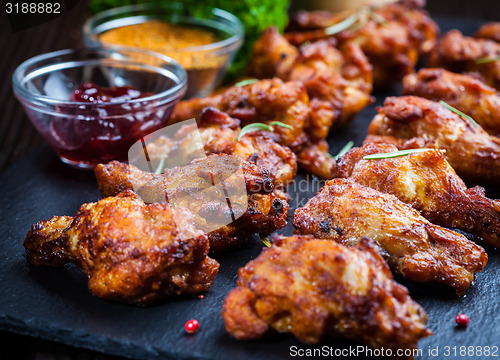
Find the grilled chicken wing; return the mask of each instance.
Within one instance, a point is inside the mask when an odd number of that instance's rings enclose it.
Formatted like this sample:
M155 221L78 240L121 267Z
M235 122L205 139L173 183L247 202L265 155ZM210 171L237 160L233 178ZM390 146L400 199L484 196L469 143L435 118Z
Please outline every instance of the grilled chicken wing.
M284 36L279 33L275 27L271 27L262 34L255 44L249 67L249 75L259 78L277 77L287 81L297 81L304 84L311 102L315 101L314 107L322 112L311 111L310 128L305 130L312 140L321 140L325 139L331 127L344 125L355 115L373 101L370 95L372 88L372 71L371 66L359 46L355 43L348 43L338 49L334 47L336 43L334 39L319 41L305 45L298 49L289 43Z
M493 135L500 135L500 97L496 89L485 84L481 80L469 75L456 74L440 68L430 68L428 69L422 69L416 74L407 75L403 81L403 93L409 95L414 95L437 101L442 100L472 117L484 130Z
M28 234L24 244L29 262L35 265L61 266L67 263L73 263L80 266L89 279L88 284L89 290L95 295L104 299L139 305L145 305L173 294L195 294L209 289L218 270L220 264L207 256L209 248L208 238L192 226L193 217L188 210L171 208L168 204L146 204L131 191L126 191L116 196L103 199L97 202L82 205L74 217L56 216L48 221L44 220L34 225Z
M461 178L476 183L497 183L500 179L500 139L490 135L481 128L475 126L468 120L461 117L438 103L423 98L411 96L385 98L384 106L378 110L379 114L374 117L368 129L368 135L364 143L391 143L400 149L427 148L443 149L445 157Z
M413 281L439 283L454 288L458 294L463 294L473 281L475 273L481 271L487 262L487 256L484 249L455 232L430 223L416 211L393 196L359 184L350 179L335 179L327 182L320 192L303 207L295 210L293 224L296 232L302 234L310 234L318 238L332 239L344 245L352 246L358 243L360 238L367 237L374 241L387 261L393 272Z
M336 336L357 340L375 348L405 349L416 348L418 340L432 334L425 326L427 316L422 307L411 299L406 288L395 282L386 264L368 239L362 239L354 248L348 248L334 242L315 239L309 236L274 237L272 246L265 250L255 259L239 270L238 287L230 291L224 302L222 313L227 331L238 340L247 340L260 338L269 330L285 333L291 333L301 341L310 344L318 343L324 335Z
M500 61L493 61L482 63L480 59L489 58L494 58L500 55L500 43L487 39L480 39L463 36L461 32L457 30L452 30L443 36L433 50L429 58L429 67L441 67L454 72L476 72L480 74L488 85L500 90Z
M303 85L295 82L284 82L278 79L270 79L243 86L234 86L219 94L202 98L196 98L179 102L175 108L169 123L173 123L192 118L198 118L205 107L214 107L241 121L242 126L255 122L268 123L275 121L279 121L293 127L292 129L276 126L275 131L280 137L280 143L287 146L292 146L303 131L309 114L308 97Z
M211 249L215 251L224 251L235 247L245 242L248 236L257 233L264 236L286 225L288 203L285 195L280 191L276 191L267 170L233 156L223 154L217 155L213 154L204 159L195 160L188 165L165 170L164 174L159 175L143 171L131 165L113 161L105 165L99 164L95 170L96 178L103 196L112 196L124 190L133 189L147 202L170 202L172 206L190 209L193 214L197 228L207 232ZM244 180L243 186L247 189L236 189L236 203L232 202L229 208L224 198L214 197L213 188L215 178L215 185L222 184L224 179L231 179L232 174L240 164ZM220 192L228 190L220 188ZM232 184L227 185L230 189Z
M365 9L354 14L352 12L332 13L326 11L300 12L291 17L290 24L285 35L293 44L297 45L309 41L314 41L330 36L327 29L352 16L358 17L356 23L347 29L333 35L340 43L353 42L359 44L373 66L373 83L376 88L384 88L400 81L403 76L412 72L419 55L427 55L435 44L435 40L439 30L435 22L421 9L401 3L390 4L379 9Z
M500 43L500 22L489 22L480 27L479 29L473 36L477 38L487 39L495 41L499 43Z
M203 98L182 101L175 107L172 123L191 118L198 118L206 107L213 107L225 112L230 116L239 120L242 126L257 122L268 123L279 121L292 127L292 129L275 125L273 135L279 144L290 147L293 152L298 155L303 151L309 151L309 147L317 145L321 140L310 140L320 135L326 137L330 124L326 119L329 115L323 115L333 110L316 103L309 104L309 98L303 86L297 82L284 82L278 78L262 80L245 86L234 86L220 94ZM318 176L324 173L324 169L308 165L307 170ZM320 147L325 151L323 157L328 155L328 145ZM302 166L299 155L298 164ZM237 136L236 132L233 136Z
M500 201L488 199L485 195L484 189L480 187L468 189L446 160L441 151L432 149L427 151L394 158L363 160L364 155L393 152L398 150L395 146L384 144L368 144L360 148L353 149L340 158L338 162L337 173L338 177L350 178L359 184L370 187L381 192L391 194L420 212L427 219L433 223L446 227L457 228L478 236L482 238L484 242L495 247L500 247Z

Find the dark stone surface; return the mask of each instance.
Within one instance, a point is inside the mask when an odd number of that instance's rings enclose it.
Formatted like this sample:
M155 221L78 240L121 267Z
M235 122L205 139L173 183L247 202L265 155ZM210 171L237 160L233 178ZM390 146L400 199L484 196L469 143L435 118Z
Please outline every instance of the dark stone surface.
M0 209L0 231L2 238L0 245L0 329L115 355L139 359L277 359L288 358L290 346L307 347L288 336L270 336L260 341L238 342L226 335L220 314L222 303L228 291L234 287L238 269L259 254L263 244L257 239L250 239L247 246L231 253L213 255L221 264L221 270L204 299L192 298L175 298L148 308L141 308L103 301L88 293L85 279L80 270L73 266L62 268L36 268L29 266L24 256L23 241L32 224L55 215L73 215L83 202L97 201L100 197L93 174L72 169L61 163L47 147L39 147L0 176L0 183L3 193ZM488 248L489 262L465 297L458 298L451 290L403 282L410 290L412 297L423 305L429 316L429 326L434 332L434 336L423 340L419 344L424 354L420 359L462 359L475 360L491 358L483 355L460 355L460 346L500 346L500 252ZM367 126L376 111L374 105L362 111L350 127L331 135L330 139L333 155L349 140L354 140L358 146L365 137ZM292 207L301 206L320 189L322 182L299 174L295 186L291 187ZM452 27L459 27L467 34L477 28L477 23L444 20L440 22L444 31ZM316 348L324 345L339 349L360 345L356 342L339 339L327 339ZM199 319L201 329L194 335L186 335L183 329L185 322L192 318ZM471 323L466 329L456 329L454 319L459 312L470 315ZM399 94L396 88L390 93L376 94L378 104L388 95ZM489 188L486 193L491 197L499 198L499 189ZM429 356L428 349L439 347L439 356ZM292 234L290 224L279 233ZM451 356L445 356L445 345L450 347ZM456 345L457 356L452 355ZM500 357L500 349L495 353ZM362 356L357 359L370 359Z

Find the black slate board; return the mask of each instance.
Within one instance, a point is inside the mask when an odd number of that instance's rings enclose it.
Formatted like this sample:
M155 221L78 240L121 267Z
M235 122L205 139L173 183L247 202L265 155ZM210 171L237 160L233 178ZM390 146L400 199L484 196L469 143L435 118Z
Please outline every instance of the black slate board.
M26 261L22 244L31 224L54 215L73 215L82 203L99 200L100 196L92 173L75 170L61 164L48 147L44 146L31 153L0 176L0 187L3 193L0 214L0 329L121 356L140 359L282 359L290 357L290 346L310 349L289 336L270 336L261 341L237 342L226 334L220 314L222 303L228 291L234 287L238 269L260 253L262 245L259 239L250 239L247 246L231 253L213 255L221 264L221 269L211 289L205 294L205 298L175 298L148 308L141 308L103 301L91 295L86 288L86 279L76 267L54 268L31 268ZM429 316L428 326L434 331L434 336L422 340L419 345L424 354L416 359L461 359L476 360L500 357L500 349L492 356L478 355L460 355L460 346L500 346L500 251L488 248L489 260L485 270L477 276L475 283L465 297L458 298L452 290L403 282L410 290L412 297L423 305ZM396 88L390 93L376 93L377 103L361 112L351 126L330 136L331 152L336 153L349 139L360 145L366 134L367 125L375 113L375 106L380 105L385 96L399 94ZM300 173L295 186L290 189L292 199L291 208L301 206L321 188L323 182ZM455 20L439 19L443 32L456 26L467 34L478 28L478 22L459 22ZM356 342L337 339L327 339L315 348L330 346L334 349L344 349L360 345ZM183 329L185 322L192 318L199 319L201 326L196 335L186 335ZM454 315L464 312L470 316L472 323L465 329L455 328ZM486 193L489 197L500 198L500 189L489 188ZM291 234L291 223L278 233ZM338 359L372 359L369 357L338 357ZM435 356L428 350L437 348L439 356ZM445 346L450 347L450 355L446 357ZM456 345L457 356L453 356Z

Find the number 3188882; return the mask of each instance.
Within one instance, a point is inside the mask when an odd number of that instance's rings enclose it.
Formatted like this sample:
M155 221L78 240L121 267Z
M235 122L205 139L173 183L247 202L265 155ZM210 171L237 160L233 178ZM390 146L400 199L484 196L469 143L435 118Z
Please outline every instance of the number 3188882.
M5 10L7 14L57 14L61 13L61 3L11 3L7 2Z

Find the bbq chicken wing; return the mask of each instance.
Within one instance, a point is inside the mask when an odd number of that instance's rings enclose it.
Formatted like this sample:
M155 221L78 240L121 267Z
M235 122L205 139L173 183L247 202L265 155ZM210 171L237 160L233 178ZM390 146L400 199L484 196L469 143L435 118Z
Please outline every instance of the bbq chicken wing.
M348 43L337 49L335 39L323 40L305 45L298 49L291 45L284 36L280 34L275 27L271 27L262 34L255 44L249 67L249 75L259 78L278 77L285 81L297 81L304 84L311 102L316 101L315 107L321 109L321 112L315 111L311 112L309 123L309 128L305 130L313 140L324 140L332 126L338 127L345 124L362 109L373 102L370 94L372 90L372 69L366 57L358 45L354 43Z
M280 143L286 146L292 146L303 131L310 110L308 105L309 101L306 91L301 84L294 82L284 82L278 79L270 79L243 86L234 86L219 94L202 98L196 98L179 102L175 108L169 123L173 123L192 118L198 118L205 107L214 107L241 121L242 126L256 122L269 124L273 121L279 121L291 127L291 128L275 126L275 132L280 136Z
M429 67L441 67L451 71L459 73L464 72L475 72L479 73L488 85L500 90L500 61L488 61L484 62L481 60L485 59L498 57L500 53L500 43L487 39L481 39L463 36L461 32L457 30L452 30L443 36L433 50L429 58Z
M391 194L420 212L424 217L433 223L450 228L456 228L481 237L485 243L495 247L500 247L500 201L488 199L485 195L484 189L480 187L468 189L449 164L441 151L432 149L422 152L399 157L368 160L363 159L366 155L399 151L395 146L384 144L368 144L360 148L353 149L339 159L337 173L339 177L349 178L360 184L374 189L384 193Z
M331 124L326 119L330 116L331 108L314 102L310 104L308 96L303 86L297 82L284 82L278 78L263 80L243 86L233 86L222 93L212 96L182 101L177 105L174 111L172 124L190 118L199 118L205 108L213 107L227 113L231 117L239 120L242 126L257 122L270 124L274 121L280 121L288 127L274 125L272 138L281 145L290 147L293 152L298 155L303 151L310 151L309 147L316 147L322 140L311 140L321 135L326 137ZM301 165L300 156L298 162L301 167L305 167L315 175L320 176L324 173L324 168L305 165ZM322 155L326 157L328 153L328 145L318 147L325 151ZM233 127L234 132L231 136L233 140L237 138L237 129ZM214 144L219 143L219 138L214 135ZM218 130L213 126L212 130L216 135Z
M455 232L430 223L415 210L392 195L383 193L368 187L361 185L350 179L335 179L327 182L320 192L303 207L295 210L293 224L296 232L305 235L310 234L317 238L330 239L347 246L354 246L363 237L368 237L374 241L387 261L393 272L416 282L437 283L454 288L459 295L463 294L473 281L475 273L481 271L487 262L487 256L484 249Z
M477 38L487 39L495 41L499 43L500 43L500 22L489 22L480 27L479 29L473 36Z
M32 226L24 243L27 253L28 261L34 265L43 266L61 266L67 263L73 263L81 267L88 278L88 286L91 293L103 299L138 305L147 305L152 302L174 294L187 294L192 295L209 289L218 270L220 264L207 256L209 248L208 238L192 226L192 216L187 210L171 208L168 204L146 204L130 190L116 196L103 199L97 202L82 205L74 217L64 216L55 216L50 221L43 220Z
M434 45L439 30L435 22L420 8L401 2L387 5L379 9L362 9L354 13L350 12L334 13L326 11L299 12L291 17L290 24L285 35L289 41L296 45L332 36L336 38L340 44L352 42L358 44L366 55L373 66L373 83L376 88L386 88L400 81L403 76L412 72L420 55L424 56L428 54ZM328 35L335 25L353 18L357 21L349 27L343 31Z
M484 83L479 79L473 76L453 73L440 68L431 68L427 69L422 69L416 74L407 75L403 81L403 93L409 95L414 95L437 101L442 100L454 107L470 116L485 130L490 134L498 136L500 133L500 97L496 89L489 86Z
M114 161L105 165L99 164L95 170L97 181L103 196L112 196L124 190L134 189L147 203L162 202L169 202L172 206L189 209L193 214L196 227L208 233L211 251L225 251L243 244L249 236L256 233L265 236L286 225L288 206L286 195L276 190L267 170L261 167L232 156L223 154L217 155L213 154L204 159L194 160L190 165L167 169L160 175L140 170L134 166ZM244 180L243 189L236 189L237 202L231 202L229 207L225 198L214 197L214 191L225 192L231 190L233 183L223 181L229 179L240 165ZM223 188L218 184L227 184Z
M390 143L401 149L426 148L442 149L447 160L461 178L476 183L497 183L500 179L500 139L490 135L480 127L476 127L468 120L458 115L436 102L415 96L387 97L383 107L378 109L379 114L374 117L368 129L368 135L364 143Z
M406 288L394 281L386 264L368 239L363 239L354 247L348 248L334 242L315 239L309 236L274 237L272 246L265 250L255 259L239 270L237 288L230 291L224 302L222 313L227 331L238 340L258 339L271 330L283 333L291 333L302 342L310 344L318 343L324 335L354 339L375 348L406 349L416 348L418 340L432 334L425 326L428 317L422 307L411 299Z

